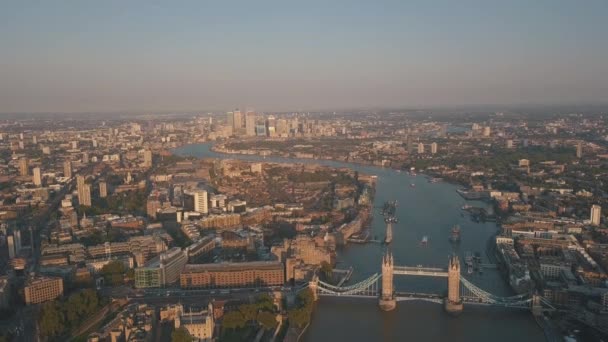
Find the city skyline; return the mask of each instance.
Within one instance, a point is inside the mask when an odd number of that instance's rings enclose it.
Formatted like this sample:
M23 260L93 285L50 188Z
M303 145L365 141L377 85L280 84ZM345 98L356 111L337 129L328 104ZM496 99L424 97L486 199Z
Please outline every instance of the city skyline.
M469 1L456 5L444 1L431 4L421 2L366 4L361 2L288 4L278 2L214 4L191 2L167 5L136 2L108 2L86 5L63 2L33 4L11 3L0 15L0 43L3 48L3 58L0 64L0 112L137 112L187 111L235 108L235 102L247 104L259 111L300 110L365 107L428 107L497 104L593 104L606 102L604 95L608 89L608 48L602 43L607 24L602 20L608 4L601 1L589 1L582 4L563 1L515 2L501 3Z

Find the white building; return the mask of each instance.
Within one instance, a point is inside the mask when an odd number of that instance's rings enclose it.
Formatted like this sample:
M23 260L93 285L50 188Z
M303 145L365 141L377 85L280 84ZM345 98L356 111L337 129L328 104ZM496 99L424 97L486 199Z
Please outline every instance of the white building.
M597 205L592 205L591 210L590 217L591 225L598 226L600 225L601 211L601 206Z
M209 210L208 205L208 195L207 191L203 190L197 190L193 192L194 202L194 211L205 214L207 214Z

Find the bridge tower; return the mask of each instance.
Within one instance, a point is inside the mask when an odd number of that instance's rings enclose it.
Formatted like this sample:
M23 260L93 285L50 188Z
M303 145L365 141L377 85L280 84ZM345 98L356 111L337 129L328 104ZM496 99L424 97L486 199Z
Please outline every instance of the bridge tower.
M393 273L394 264L393 259L392 253L388 252L383 256L382 263L382 288L381 295L379 299L379 305L382 310L386 311L390 311L396 309L396 301L394 296Z
M319 296L318 293L318 287L319 279L317 275L315 273L309 283L309 288L312 292L314 301L317 301Z
M542 315L543 312L541 311L543 310L541 302L541 296L536 293L534 295L533 293L531 304L531 310L533 315L536 316Z
M458 256L454 255L449 258L448 273L448 295L445 301L445 308L447 312L452 314L456 314L460 313L463 309L463 304L462 300L460 296L460 264Z

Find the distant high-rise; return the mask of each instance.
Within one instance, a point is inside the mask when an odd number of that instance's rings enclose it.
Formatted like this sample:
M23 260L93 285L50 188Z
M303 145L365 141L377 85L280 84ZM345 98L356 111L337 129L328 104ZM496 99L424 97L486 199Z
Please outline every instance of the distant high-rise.
M432 154L436 154L438 150L438 144L435 142L434 141L431 145L431 152Z
M255 136L256 134L256 116L255 112L251 111L247 111L245 119L246 133L247 136Z
M413 137L411 132L411 128L408 127L407 131L406 146L408 153L411 153L413 149Z
M578 158L582 158L583 152L583 146L582 142L578 142L576 148L576 157Z
M490 137L491 133L491 129L490 126L485 126L483 129L483 133L482 133L484 137Z
M21 176L27 176L29 173L28 162L27 158L20 158L19 161L19 172Z
M41 171L42 170L38 167L35 167L33 170L33 175L32 180L34 184L34 185L39 186L42 184Z
M144 167L148 168L152 167L152 151L148 150L145 150L144 153Z
M276 120L274 116L273 115L269 115L266 122L267 132L268 136L273 137L276 135Z
M79 205L86 206L91 206L91 192L90 185L85 183L85 176L81 175L77 175L77 185L78 201Z
M227 112L226 115L226 120L227 126L231 127L232 129L234 126L234 113L232 112Z
M591 225L598 226L600 225L601 215L601 206L599 205L592 205L591 210L590 217Z
M83 152L82 155L82 163L87 164L89 163L89 156L87 152Z
M9 259L11 259L15 258L16 253L15 252L15 248L14 237L13 235L9 235L8 237L7 235L7 245L9 257Z
M242 116L241 111L237 109L233 113L233 129L235 134L240 134L240 130L242 129L242 120L243 120Z
M100 198L106 198L107 196L107 183L104 181L100 181L99 184L99 188Z
M69 178L73 177L72 176L72 164L70 160L66 160L63 164L64 172L64 177Z
M420 143L418 143L417 151L419 154L423 154L424 152L424 145L421 141Z
M512 139L508 139L506 142L506 148L510 149L514 148L514 143Z
M22 246L21 231L17 229L13 232L14 239L14 243L15 253L18 255L20 252L22 248Z

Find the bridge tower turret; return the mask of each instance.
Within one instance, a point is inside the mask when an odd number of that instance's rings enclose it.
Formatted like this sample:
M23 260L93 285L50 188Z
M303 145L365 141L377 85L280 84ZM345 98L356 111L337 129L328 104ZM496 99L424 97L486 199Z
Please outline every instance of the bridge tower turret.
M382 288L381 295L379 299L379 305L382 310L386 311L390 311L396 309L396 301L394 296L393 279L393 269L394 265L392 253L388 252L383 256L382 263Z
M460 264L458 256L454 255L449 258L448 273L448 295L445 301L445 308L448 313L456 314L460 313L463 309L463 305L462 300L460 296Z
M539 294L535 293L532 297L531 306L531 310L533 315L536 316L542 315L543 311L542 313L543 308L541 302L541 297Z

